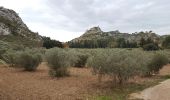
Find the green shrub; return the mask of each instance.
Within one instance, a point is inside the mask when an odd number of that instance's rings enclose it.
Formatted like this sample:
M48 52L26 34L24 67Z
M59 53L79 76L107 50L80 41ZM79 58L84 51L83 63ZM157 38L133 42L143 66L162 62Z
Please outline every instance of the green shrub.
M0 42L0 59L4 58L2 56L7 50L8 48L9 50L9 44L5 42L1 41Z
M4 58L3 57L2 55L7 51L4 49L0 49L0 59Z
M61 77L69 75L68 71L68 67L72 65L73 62L71 61L75 59L74 58L73 59L71 54L68 54L70 53L66 50L57 48L51 48L53 49L49 49L46 53L45 56L46 54L46 59L50 68L50 70L49 74L52 76L57 77Z
M168 59L165 55L161 54L155 54L152 59L150 63L149 62L148 67L150 74L157 73L158 73L161 68L165 65L168 64Z
M1 65L6 65L6 62L0 59L0 65L3 64Z
M170 36L167 36L163 41L162 46L165 48L170 49Z
M15 59L14 64L15 62L15 66L13 67L19 67L24 68L25 71L35 71L40 63L41 63L42 59L40 54L32 52L25 50L26 51L21 51L16 53Z
M9 49L9 50L5 52L2 56L2 60L4 61L11 66L14 66L16 58L15 59L16 55L16 51Z
M148 43L150 44L147 44L143 46L143 50L148 51L152 51L159 50L159 48L156 44L152 43Z
M81 68L85 67L86 63L87 63L88 55L86 54L78 53L77 56L78 58L74 66L77 67Z
M93 72L99 75L99 82L101 79L102 75L109 75L113 77L114 82L121 84L125 83L130 78L132 78L137 75L140 75L146 72L147 71L146 67L145 60L147 60L145 56L144 58L142 52L133 51L125 50L118 50L120 51L114 50L107 50L103 51L98 51L97 55L95 55L91 58L88 61L88 66L91 66L93 68Z

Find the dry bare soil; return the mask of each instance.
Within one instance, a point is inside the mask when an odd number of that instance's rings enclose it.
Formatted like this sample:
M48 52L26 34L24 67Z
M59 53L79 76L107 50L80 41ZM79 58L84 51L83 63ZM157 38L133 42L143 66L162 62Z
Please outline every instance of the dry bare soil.
M84 68L83 69L77 68L71 68L70 71L71 75L70 77L60 78L53 78L48 75L48 68L47 68L45 63L44 63L39 66L37 71L35 72L25 72L19 69L15 69L7 67L0 66L0 100L83 100L87 98L90 90L92 86L92 84L95 84L97 80L96 81L96 76L93 76L90 71L90 69Z
M92 75L91 70L87 68L70 68L70 75L69 77L59 78L53 78L48 75L48 70L49 70L45 63L42 63L38 68L36 72L26 72L20 69L16 69L8 67L2 66L0 66L0 100L90 100L87 98L91 98L92 95L99 95L102 93L100 92L105 93L105 88L101 90L102 86L107 85L105 84L101 84L99 85L97 78L97 76ZM162 71L161 69L161 74L164 75L170 73L170 67L166 66ZM170 93L170 89L166 89L165 93ZM162 90L157 90L160 96ZM154 100L158 100L160 99L156 99ZM166 100L168 99L163 99Z

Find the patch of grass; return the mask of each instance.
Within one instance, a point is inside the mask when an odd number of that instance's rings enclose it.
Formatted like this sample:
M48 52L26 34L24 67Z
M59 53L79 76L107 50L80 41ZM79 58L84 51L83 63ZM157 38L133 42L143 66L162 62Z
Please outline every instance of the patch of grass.
M95 98L93 99L95 100L112 100L112 97L108 96L99 96Z
M96 98L91 100L128 100L129 96L129 94L138 92L150 87L157 85L161 82L167 79L168 78L170 78L170 76L165 76L163 77L152 77L155 78L154 80L150 81L146 81L142 83L138 84L137 83L125 84L124 86L112 88L111 92L110 90L109 93L105 93L105 95L101 96L96 96L92 98ZM141 99L137 99L135 100L139 100Z
M164 75L166 76L160 76L164 79L170 79L170 75Z

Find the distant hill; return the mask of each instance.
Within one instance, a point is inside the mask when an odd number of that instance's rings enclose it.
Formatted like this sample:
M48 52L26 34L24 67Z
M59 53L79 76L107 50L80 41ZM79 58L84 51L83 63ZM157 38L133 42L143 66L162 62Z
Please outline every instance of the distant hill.
M0 40L6 42L10 44L18 45L26 47L38 47L42 46L42 40L41 36L37 33L32 32L22 20L16 12L12 10L4 8L5 7L0 7Z
M119 39L123 39L125 41L129 43L137 43L135 44L139 45L140 41L142 38L146 40L149 38L150 39L158 43L158 44L161 43L161 39L165 37L166 36L161 36L151 31L147 32L131 33L133 34L126 33L122 33L117 30L115 31L104 32L99 28L101 27L93 27L91 28L84 33L83 35L68 42L71 48L72 47L78 47L82 48L84 47L93 48L98 47L100 48L105 47L103 48L108 47L116 47L117 44L116 43Z

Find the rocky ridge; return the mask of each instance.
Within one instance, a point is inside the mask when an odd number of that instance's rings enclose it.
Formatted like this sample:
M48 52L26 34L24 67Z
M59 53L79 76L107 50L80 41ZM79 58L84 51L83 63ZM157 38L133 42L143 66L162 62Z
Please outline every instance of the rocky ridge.
M146 38L150 38L155 41L159 41L159 40L161 36L160 36L157 34L151 31L145 32L134 33L130 34L128 33L122 33L117 30L114 31L104 32L99 28L101 27L93 27L88 30L81 36L70 41L72 42L76 42L86 40L93 40L103 38L112 38L116 40L116 39L120 38L124 38L126 40L133 42L133 41L138 42L142 39L140 38L148 39Z
M32 32L22 20L16 12L10 9L4 8L5 7L0 7L0 38L2 41L4 37L6 41L7 39L8 41L7 37L20 37L20 39L22 38L26 40L27 41L33 41L39 43L37 42L41 43L42 41L41 36L37 33Z

